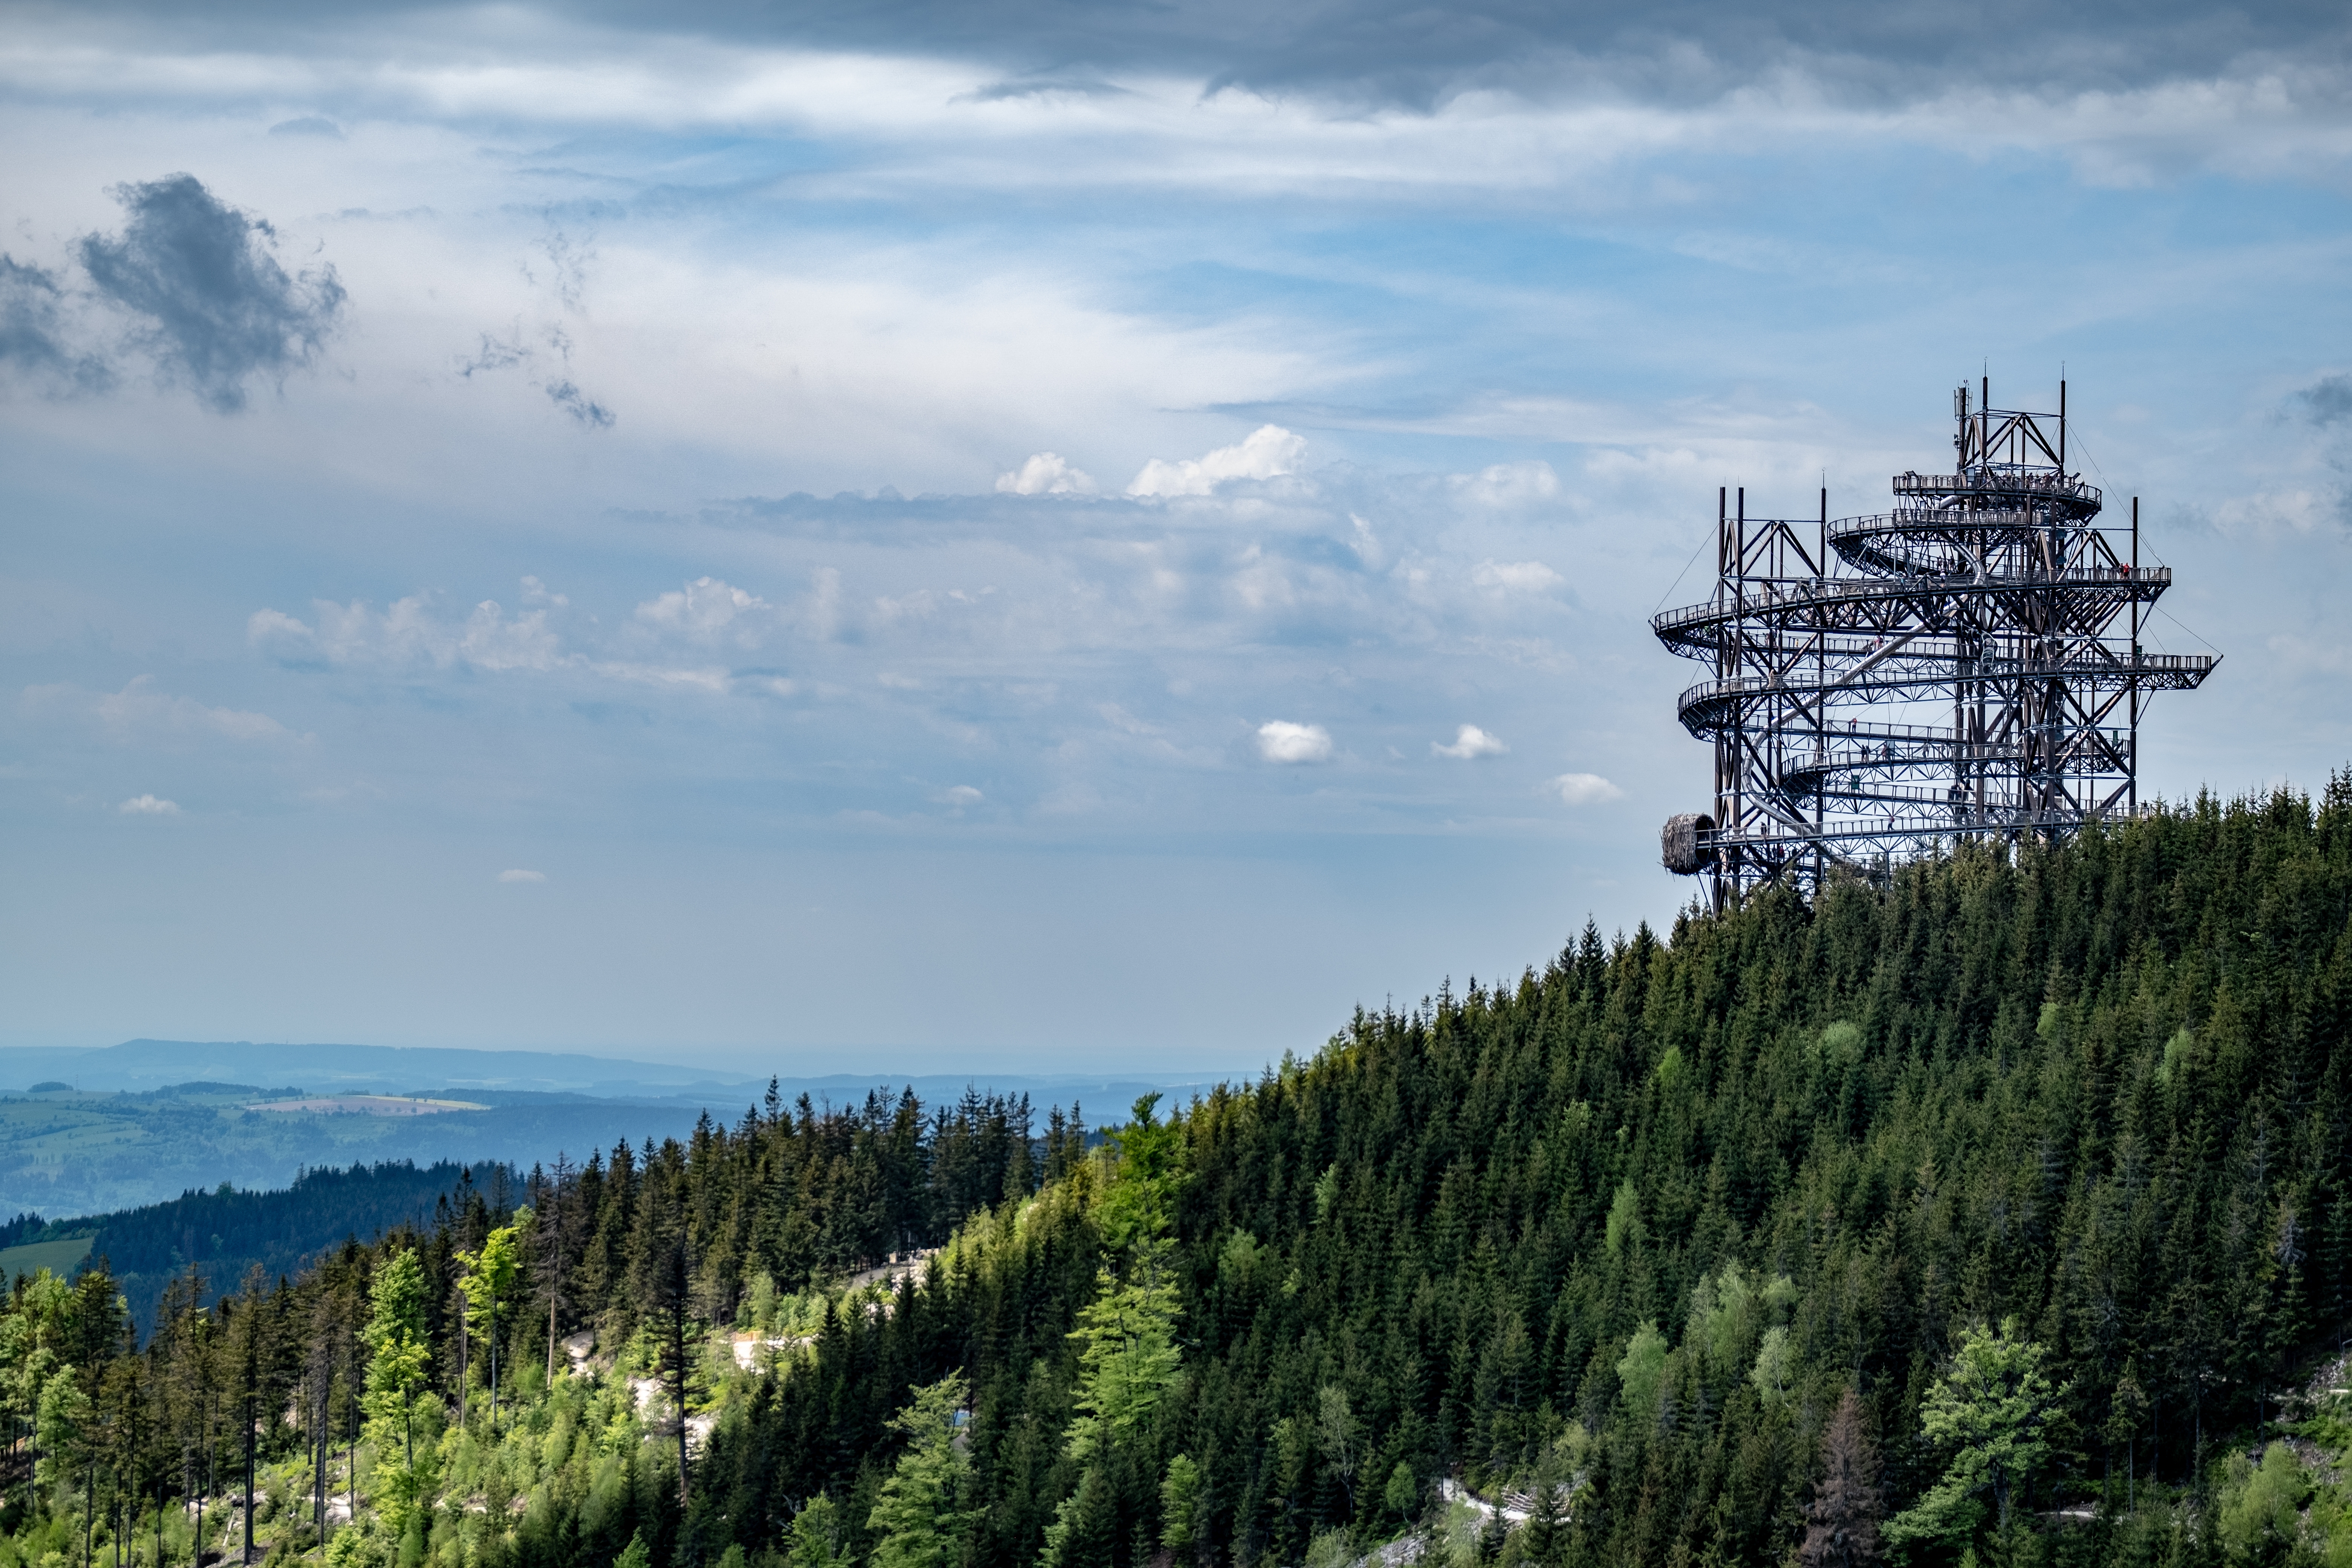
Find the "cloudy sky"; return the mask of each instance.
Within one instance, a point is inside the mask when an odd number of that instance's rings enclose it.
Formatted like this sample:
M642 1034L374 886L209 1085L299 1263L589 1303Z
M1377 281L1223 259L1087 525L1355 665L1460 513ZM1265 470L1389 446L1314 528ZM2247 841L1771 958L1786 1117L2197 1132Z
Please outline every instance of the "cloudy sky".
M1703 801L1709 758L1670 716L1689 672L1645 633L1710 531L1715 486L1745 483L1756 511L1877 510L1891 472L1939 460L1956 382L1989 372L1998 404L2045 406L2063 369L2091 479L2143 501L2150 550L2179 573L2154 642L2228 656L2206 691L2161 702L2145 741L2147 791L2315 784L2352 755L2347 527L2352 521L2352 58L2339 5L2001 7L1893 5L1091 5L312 6L0 6L0 1044L104 1044L132 1036L625 1049L804 1071L1246 1068L1321 1041L1351 1009L1538 966L1585 923L1665 922L1691 890L1656 868L1658 822Z

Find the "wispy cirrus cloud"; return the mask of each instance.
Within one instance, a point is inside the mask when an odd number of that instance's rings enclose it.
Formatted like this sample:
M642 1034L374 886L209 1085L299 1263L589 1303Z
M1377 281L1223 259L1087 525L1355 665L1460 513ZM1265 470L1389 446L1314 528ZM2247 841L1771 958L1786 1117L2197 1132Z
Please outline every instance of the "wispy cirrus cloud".
M20 700L27 715L90 725L120 742L222 740L247 743L277 742L290 738L285 726L268 714L206 703L160 689L153 676L142 674L114 691L92 691L69 682L27 687Z

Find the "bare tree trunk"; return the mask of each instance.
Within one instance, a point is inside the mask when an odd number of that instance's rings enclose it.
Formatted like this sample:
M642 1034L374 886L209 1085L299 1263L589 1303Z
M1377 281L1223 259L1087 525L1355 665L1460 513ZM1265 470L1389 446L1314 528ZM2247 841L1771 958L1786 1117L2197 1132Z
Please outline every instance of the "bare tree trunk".
M245 1473L242 1563L249 1563L253 1561L255 1498L255 1417L252 1397L249 1394L245 1403L244 1420L244 1447Z
M468 1375L469 1361L468 1312L467 1300L461 1293L458 1318L460 1346L459 1387L460 1391L460 1424L462 1429L467 1423L469 1383Z

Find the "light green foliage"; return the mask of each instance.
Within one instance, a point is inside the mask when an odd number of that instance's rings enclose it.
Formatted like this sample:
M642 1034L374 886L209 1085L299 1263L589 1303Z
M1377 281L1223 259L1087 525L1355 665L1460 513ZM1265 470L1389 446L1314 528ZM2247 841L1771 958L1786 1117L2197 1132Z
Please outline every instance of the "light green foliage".
M406 1519L430 1487L431 1478L420 1462L417 1428L420 1397L430 1375L431 1353L425 1340L425 1275L418 1254L413 1249L400 1252L379 1268L371 1292L372 1312L362 1336L370 1352L365 1405L378 1458L378 1489L389 1518L396 1523Z
M1066 1452L1076 1460L1091 1460L1105 1444L1129 1444L1148 1426L1180 1372L1181 1354L1174 1339L1181 1301L1172 1270L1173 1247L1165 1236L1171 1202L1181 1178L1173 1139L1177 1125L1154 1126L1150 1116L1157 1094L1137 1100L1134 1122L1118 1135L1118 1162L1100 1205L1104 1237L1125 1237L1129 1252L1123 1277L1106 1268L1097 1274L1097 1293L1083 1310L1071 1339L1080 1345L1076 1417L1067 1433Z
M37 1418L42 1397L59 1364L56 1346L62 1334L64 1315L70 1293L64 1281L46 1268L40 1268L25 1284L16 1298L16 1310L0 1320L0 1414L13 1422Z
M1644 1321L1636 1329L1615 1369L1621 1385L1621 1397L1628 1411L1638 1420L1649 1417L1656 1409L1659 1387L1668 1354L1667 1343L1654 1321Z
M2194 1035L2189 1027L2181 1026L2168 1038L2155 1068L2156 1081L2168 1084L2183 1061L2189 1058L2194 1044Z
M1169 1268L1164 1241L1141 1247L1128 1281L1122 1282L1105 1268L1097 1278L1098 1295L1083 1310L1073 1338L1082 1345L1076 1405L1081 1414L1070 1427L1066 1451L1080 1461L1092 1458L1102 1444L1129 1442L1151 1418L1180 1370L1181 1353L1173 1340L1181 1301Z
M1339 1167L1335 1163L1326 1168L1316 1183L1314 1191L1317 1222L1320 1224L1328 1220L1339 1196Z
M488 1384L492 1397L492 1415L495 1421L499 1371L498 1363L502 1315L512 1297L523 1265L520 1237L533 1222L529 1206L519 1210L514 1223L489 1231L479 1252L459 1252L457 1259L463 1269L462 1287L466 1297L468 1326L488 1348Z
M1344 1530L1336 1529L1318 1532L1312 1539L1305 1557L1304 1568L1345 1568L1357 1555L1349 1533Z
M1139 1097L1132 1108L1132 1121L1108 1134L1106 1154L1115 1166L1098 1206L1097 1219L1105 1241L1114 1252L1123 1251L1139 1242L1165 1236L1172 1222L1172 1201L1185 1180L1183 1163L1188 1147L1181 1121L1155 1121L1154 1111L1161 1096L1156 1092Z
M1820 1033L1814 1049L1822 1068L1834 1071L1858 1065L1862 1056L1863 1035L1858 1026L1849 1021L1840 1020L1827 1024Z
M1346 1391L1336 1385L1326 1385L1318 1391L1317 1450L1353 1497L1353 1479L1360 1454L1363 1434L1362 1423L1355 1415Z
M651 1568L651 1555L641 1531L633 1535L629 1542L614 1560L613 1568Z
M847 1568L852 1557L843 1541L843 1521L839 1511L830 1497L822 1493L810 1500L793 1519L788 1559L792 1568Z
M742 1300L738 1308L737 1324L741 1329L764 1331L772 1329L777 1298L775 1283L770 1272L763 1268L755 1271L749 1281Z
M1606 1249L1611 1256L1618 1255L1627 1241L1638 1237L1640 1226L1640 1203L1638 1192L1629 1177L1617 1187L1606 1222L1604 1237Z
M2285 1442L2268 1445L2258 1466L2242 1453L2231 1453L2223 1468L2219 1525L2221 1541L2236 1560L2250 1563L2283 1562L2300 1542L2304 1533L2301 1512L2314 1492L2310 1475Z
M457 1258L463 1271L463 1288L467 1302L469 1326L495 1340L500 1310L512 1296L522 1264L520 1233L529 1224L529 1209L524 1209L515 1224L490 1230L479 1252L460 1252Z
M35 1436L40 1457L36 1477L44 1489L51 1488L79 1473L97 1435L92 1431L92 1406L70 1366L59 1366L43 1384L37 1400Z
M1160 1484L1161 1528L1160 1543L1180 1552L1191 1550L1195 1543L1198 1510L1203 1485L1201 1470L1188 1454L1178 1454L1170 1463Z
M1411 1467L1405 1460L1399 1460L1391 1472L1382 1492L1382 1505L1391 1515L1402 1517L1412 1515L1418 1502L1419 1489Z
M1271 1255L1271 1249L1262 1247L1248 1231L1236 1227L1230 1232L1218 1256L1218 1277L1238 1287L1246 1287L1255 1279L1258 1269L1266 1264Z
M1731 1368L1744 1359L1747 1343L1752 1339L1765 1306L1745 1273L1735 1264L1727 1264L1717 1276L1703 1279L1692 1290L1692 1307L1685 1334L1685 1343L1703 1352L1712 1368Z
M1776 1325L1766 1330L1760 1338L1757 1358L1749 1373L1749 1379L1767 1406L1778 1405L1787 1398L1794 1363L1794 1359L1786 1328Z
M889 1424L908 1440L868 1518L867 1527L880 1537L872 1555L872 1568L943 1568L958 1560L969 1519L964 1504L971 1473L970 1457L956 1440L956 1418L969 1396L969 1384L959 1373L914 1391L914 1398Z
M2019 1336L2014 1318L1995 1328L1978 1326L1967 1331L1944 1375L1931 1387L1921 1405L1921 1429L1931 1443L1949 1456L1945 1472L1912 1509L1889 1522L1886 1532L1891 1541L1966 1542L1983 1523L1982 1493L1992 1493L1997 1524L2006 1530L2013 1491L2050 1456L2053 1427L2068 1388L2053 1385L2042 1370L2045 1348Z
M1661 1095L1670 1097L1676 1089L1685 1073L1685 1060L1679 1046L1669 1046L1656 1065L1654 1075Z

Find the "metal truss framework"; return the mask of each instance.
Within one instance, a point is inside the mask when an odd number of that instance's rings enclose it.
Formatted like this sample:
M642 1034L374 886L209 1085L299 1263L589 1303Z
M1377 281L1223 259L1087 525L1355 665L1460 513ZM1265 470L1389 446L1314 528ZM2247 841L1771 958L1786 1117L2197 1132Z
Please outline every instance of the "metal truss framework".
M2128 531L2095 527L2102 493L2067 470L2064 384L2055 415L1990 408L1989 383L1956 390L1955 472L1895 475L1890 512L1831 521L1824 488L1817 519L1748 518L1744 495L1719 492L1717 588L1710 601L1656 616L1652 626L1669 651L1706 663L1711 676L1681 693L1677 714L1690 733L1715 745L1713 811L1671 818L1663 836L1668 869L1710 877L1714 902L1778 879L1810 892L1837 866L1875 873L1894 860L1965 838L2054 838L2100 817L2136 811L2137 730L2150 694L2198 687L2219 658L2146 654L2138 640L2147 610L2171 584L2168 568L2140 566L2137 498Z

